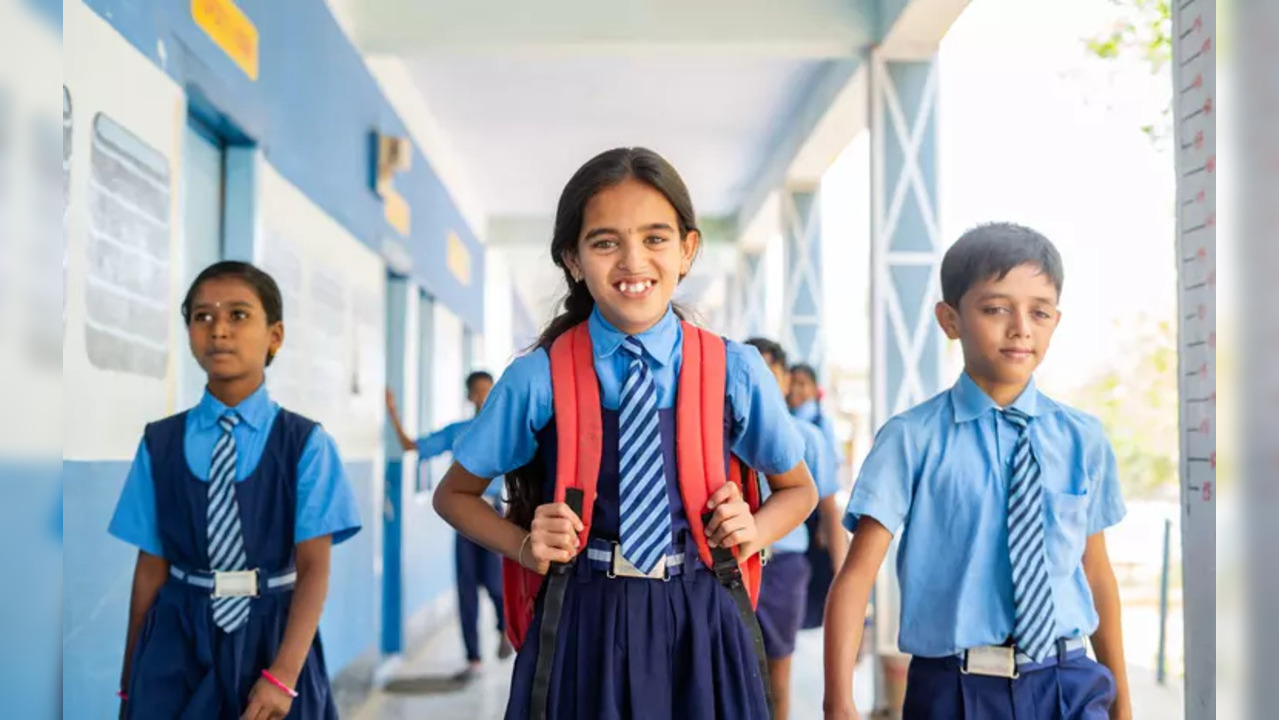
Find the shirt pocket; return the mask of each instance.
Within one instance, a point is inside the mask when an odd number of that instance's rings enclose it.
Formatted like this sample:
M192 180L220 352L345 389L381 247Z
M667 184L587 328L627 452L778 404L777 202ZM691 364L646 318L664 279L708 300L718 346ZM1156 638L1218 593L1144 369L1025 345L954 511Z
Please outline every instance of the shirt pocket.
M1071 575L1080 565L1086 540L1088 495L1052 491L1044 488L1046 510L1045 541L1050 574L1059 577Z

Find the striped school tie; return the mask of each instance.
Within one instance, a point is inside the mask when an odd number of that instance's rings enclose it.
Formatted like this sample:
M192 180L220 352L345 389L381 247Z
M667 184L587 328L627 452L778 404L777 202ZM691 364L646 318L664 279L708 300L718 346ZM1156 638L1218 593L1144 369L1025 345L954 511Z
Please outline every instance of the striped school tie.
M622 391L619 420L621 550L623 557L642 572L650 573L658 561L664 558L670 541L671 529L670 511L667 497L656 390L653 379L642 357L643 349L637 339L627 336L620 347L630 358L628 373Z
M209 477L207 521L208 553L211 571L239 571L248 569L238 505L235 492L237 453L232 430L241 420L233 410L222 416L218 422L223 432L214 448ZM211 600L214 623L228 633L234 632L247 621L250 605L250 597L218 597Z
M1055 612L1045 553L1043 491L1039 465L1030 446L1028 428L1031 417L1015 407L1003 410L1004 417L1019 429L1019 435L1013 452L1012 477L1009 488L1008 515L1009 550L1012 570L1015 617L1013 637L1016 648L1036 662L1044 660L1054 643Z

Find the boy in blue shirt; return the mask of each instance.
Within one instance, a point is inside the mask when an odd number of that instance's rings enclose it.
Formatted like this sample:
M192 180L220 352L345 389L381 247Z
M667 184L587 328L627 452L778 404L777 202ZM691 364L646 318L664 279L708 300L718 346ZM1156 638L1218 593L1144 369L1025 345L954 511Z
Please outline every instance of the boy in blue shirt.
M478 633L479 587L484 586L495 608L500 639L497 658L502 661L514 653L506 635L500 558L493 552L458 533L455 544L455 567L459 617L467 658L467 666L453 678L460 682L468 682L476 677L482 664ZM417 451L420 463L447 452L451 452L472 423L473 419L458 421L416 440L406 433L400 421L393 394L388 389L386 399L389 419L404 451ZM468 374L465 383L468 398L478 416L494 384L493 376L484 370ZM493 479L484 497L493 505L500 508L502 477Z
M804 442L804 458L817 487L819 501L814 515L822 519L820 523L800 525L769 547L770 555L763 569L757 611L769 664L769 678L772 691L774 720L788 720L791 670L791 659L795 649L796 637L805 617L811 576L819 570L812 566L808 550L815 542L815 533L825 533L823 547L830 550L822 556L833 567L822 568L828 578L842 564L847 548L847 536L840 522L840 512L834 497L839 488L834 457L825 438L814 423L791 417ZM751 338L744 343L757 349L776 379L783 395L787 395L791 377L784 348L776 342L762 338Z
M912 655L903 714L905 720L963 718L1023 720L1131 718L1116 583L1102 532L1125 516L1114 455L1100 422L1037 391L1032 374L1045 355L1058 321L1063 271L1059 252L1042 234L1018 225L999 223L977 227L962 236L946 254L941 267L942 298L935 317L948 337L962 342L965 368L954 387L891 419L881 429L859 475L843 522L854 534L848 557L833 585L827 605L825 717L854 719L851 679L866 603L891 539L900 537L897 569L901 592L900 649ZM1089 638L1099 663L1087 657L1084 638Z

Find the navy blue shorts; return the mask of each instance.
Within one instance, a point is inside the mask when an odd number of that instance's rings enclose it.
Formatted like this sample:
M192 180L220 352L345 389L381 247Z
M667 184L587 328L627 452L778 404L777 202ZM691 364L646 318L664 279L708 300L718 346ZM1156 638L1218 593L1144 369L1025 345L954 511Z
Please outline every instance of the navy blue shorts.
M796 636L804 616L811 569L808 558L802 553L785 552L772 556L763 568L757 611L767 656L771 659L780 659L788 657L794 653Z
M1115 680L1109 669L1079 651L1070 656L1061 664L1023 672L1017 679L1010 679L961 673L958 658L913 658L908 671L903 720L1108 720L1110 707L1114 702L1116 690Z

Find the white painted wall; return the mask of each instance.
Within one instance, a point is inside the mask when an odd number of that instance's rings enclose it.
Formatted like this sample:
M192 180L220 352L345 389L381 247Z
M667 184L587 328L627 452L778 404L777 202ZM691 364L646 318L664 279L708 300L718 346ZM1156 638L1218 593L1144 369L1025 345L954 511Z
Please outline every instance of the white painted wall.
M274 399L289 408L321 422L337 442L346 460L380 458L385 380L385 268L380 258L274 171L269 164L259 160L258 177L260 220L254 260L275 277L285 298L285 344L268 372L268 386Z
M63 349L64 419L64 458L70 460L126 460L132 458L145 423L176 412L175 352L185 351L185 338L168 337L169 363L164 377L158 378L96 367L88 359L86 337L86 286L90 272L87 255L89 226L90 164L94 116L104 112L163 158L168 165L169 189L169 257L174 257L179 234L178 197L181 140L185 119L185 100L180 88L117 34L108 24L81 3L67 3L63 12L76 15L66 19L66 44L79 50L64 57L64 73L74 112L69 203L66 287L66 326ZM171 281L161 299L175 313L184 291ZM129 82L102 84L101 77L129 78ZM177 271L176 264L170 264L170 280Z
M62 94L55 89L56 69L62 67L61 42L54 29L14 2L0 6L0 38L11 55L23 61L0 63L0 235L0 338L0 377L22 379L8 382L3 395L10 410L0 420L0 459L56 458L62 449L61 327L62 281L59 240L64 234L55 209L61 202L61 179L47 163L54 161L61 146L58 132Z

